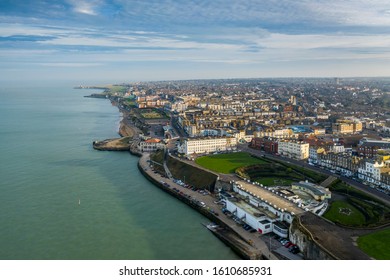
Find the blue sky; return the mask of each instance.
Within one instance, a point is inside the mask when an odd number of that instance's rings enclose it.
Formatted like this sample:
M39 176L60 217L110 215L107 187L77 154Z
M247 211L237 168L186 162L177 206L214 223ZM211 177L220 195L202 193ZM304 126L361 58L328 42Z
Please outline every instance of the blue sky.
M390 1L374 0L345 0L292 1L282 0L229 0L190 1L186 0L135 1L115 0L31 0L0 0L0 80L62 80L122 82L144 80L173 80L178 79L256 77L303 77L390 76Z

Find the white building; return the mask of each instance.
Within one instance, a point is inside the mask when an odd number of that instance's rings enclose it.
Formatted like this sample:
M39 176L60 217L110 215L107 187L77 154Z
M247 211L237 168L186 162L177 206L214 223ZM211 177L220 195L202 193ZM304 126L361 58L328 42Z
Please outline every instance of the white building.
M159 139L155 138L151 138L144 141L141 141L138 145L138 149L142 152L151 152L155 151L159 149L164 149L165 145L164 142Z
M381 183L381 169L386 166L384 162L379 163L375 161L366 161L364 165L358 169L358 178L362 180L376 185L380 185Z
M226 209L231 212L234 216L243 223L247 224L262 234L273 232L282 237L287 237L289 224L291 224L295 214L286 211L271 203L244 190L238 184L233 184L233 190L242 196L247 198L247 201L239 200L230 196L221 194L221 198L226 204Z
M314 146L310 146L309 149L309 160L308 158L309 163L318 164L319 160L319 155L324 153L325 151L326 150L322 147Z
M345 152L345 148L344 145L338 144L334 144L330 149L331 152L338 153L343 153Z
M310 144L299 141L289 140L282 140L278 142L278 153L285 156L296 159L301 160L307 159L309 156L309 145Z
M187 154L187 155L195 153L200 154L204 153L208 153L220 151L227 151L236 149L237 143L236 138L232 137L204 137L202 138L193 138L185 139L180 149L181 152Z
M254 136L260 138L265 137L269 137L281 139L294 137L294 135L292 129L288 128L284 128L286 129L277 129L273 131L262 131L254 132Z
M258 209L242 201L235 201L232 199L226 199L226 209L229 211L242 222L247 224L263 234L269 233L273 231L272 224L272 220L268 216ZM287 237L287 230L285 238Z

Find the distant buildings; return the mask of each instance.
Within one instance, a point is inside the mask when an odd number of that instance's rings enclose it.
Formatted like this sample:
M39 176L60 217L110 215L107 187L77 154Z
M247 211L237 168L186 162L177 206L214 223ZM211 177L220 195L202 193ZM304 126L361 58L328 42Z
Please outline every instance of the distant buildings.
M359 156L365 157L368 158L373 158L377 156L378 150L383 149L390 149L390 142L388 141L377 140L365 138L364 138L360 140L357 151L358 151Z
M270 130L260 131L254 132L254 136L259 138L264 137L269 137L282 139L295 137L294 136L293 131L291 128L282 128L284 129L280 129Z
M362 122L361 122L357 120L337 120L336 123L332 124L332 128L333 134L355 134L361 132L363 128Z

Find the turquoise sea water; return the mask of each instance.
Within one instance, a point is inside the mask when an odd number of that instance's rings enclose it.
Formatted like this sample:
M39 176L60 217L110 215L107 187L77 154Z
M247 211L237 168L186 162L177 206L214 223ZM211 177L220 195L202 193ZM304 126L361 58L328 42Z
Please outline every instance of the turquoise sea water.
M102 152L93 150L91 143L95 140L116 137L120 118L119 110L106 100L87 98L83 96L97 91L72 89L72 84L58 86L26 86L22 85L0 86L0 259L223 259L238 259L235 254L200 224L208 220L184 204L155 187L141 175L136 166L138 158L126 152Z

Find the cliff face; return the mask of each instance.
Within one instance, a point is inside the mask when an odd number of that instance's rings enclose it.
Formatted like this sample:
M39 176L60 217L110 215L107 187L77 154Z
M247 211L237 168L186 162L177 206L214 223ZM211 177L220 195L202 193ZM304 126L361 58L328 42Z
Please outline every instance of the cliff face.
M305 259L316 260L333 260L334 258L327 253L315 243L310 235L304 228L300 226L296 218L295 218L289 229L290 236L290 240L300 248L303 253Z

